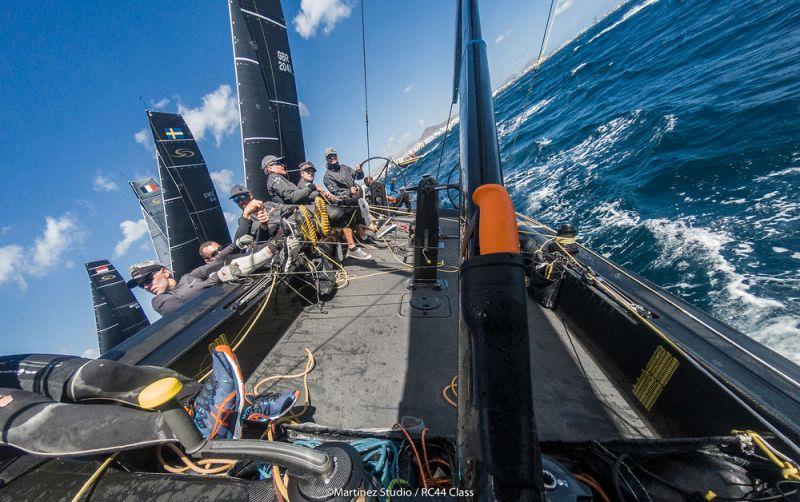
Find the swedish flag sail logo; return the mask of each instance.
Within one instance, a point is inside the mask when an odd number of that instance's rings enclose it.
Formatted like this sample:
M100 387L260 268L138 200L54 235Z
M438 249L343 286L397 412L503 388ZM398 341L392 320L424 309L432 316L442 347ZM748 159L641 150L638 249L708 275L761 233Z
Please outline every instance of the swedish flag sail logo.
M168 128L166 129L165 130L165 135L174 140L174 139L183 138L184 136L182 129L178 128Z

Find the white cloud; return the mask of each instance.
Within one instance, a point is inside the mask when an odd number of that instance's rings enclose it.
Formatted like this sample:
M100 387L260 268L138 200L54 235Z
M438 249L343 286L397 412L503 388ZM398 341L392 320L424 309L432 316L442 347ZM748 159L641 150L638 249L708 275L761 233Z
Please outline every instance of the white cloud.
M554 15L555 16L561 15L572 7L574 2L573 0L560 0L556 9Z
M212 180L216 185L218 192L222 192L224 198L229 193L234 183L233 180L234 173L230 170L226 169L223 169L219 171L213 171L209 173Z
M149 149L150 145L150 138L149 131L143 128L134 134L134 138L137 143L141 144Z
M61 264L63 255L73 247L83 241L84 233L77 221L72 215L66 214L58 218L46 216L45 221L45 229L42 235L35 239L31 248L16 244L0 247L0 284L7 282L15 282L24 289L27 287L26 277L39 277L44 275L55 266L60 264L68 267L74 264L70 259Z
M116 184L111 178L99 173L94 179L94 190L99 192L106 191L116 191L118 188L117 182Z
M306 104L301 101L298 102L299 113L301 117L306 117L310 116L310 112Z
M237 100L228 84L222 84L214 91L203 96L201 106L194 108L187 107L182 104L178 104L178 111L183 117L197 140L201 140L208 131L214 135L217 147L225 136L234 132L239 124Z
M324 35L330 34L339 21L349 16L352 10L352 6L347 4L341 0L301 0L300 11L294 19L295 30L303 37L307 39L315 35L318 27L322 24L324 25L322 30Z
M159 110L165 108L170 103L170 99L168 98L164 98L157 102L152 102L151 100L151 108L154 110Z
M86 358L93 359L97 359L100 355L99 350L91 347L86 349L82 352L80 356Z
M511 34L513 30L509 28L502 33L498 35L495 39L495 44L500 44L504 41L507 36Z
M114 252L116 257L119 257L125 254L131 245L143 237L148 234L148 228L144 218L137 221L126 220L119 224L124 238L116 244Z
M74 217L68 214L58 218L47 216L45 230L42 236L36 239L32 250L33 262L36 267L32 272L33 275L43 275L48 269L61 262L61 256L73 246L83 240L83 233Z
M24 252L22 247L18 245L9 245L0 247L0 284L11 281L13 281L23 288L27 288L27 284L22 274L24 267Z
M239 217L236 214L232 213L226 211L226 212L223 213L225 218L226 222L229 226L237 222Z
M423 119L419 119L418 122L420 126L420 127L424 127L426 125L426 121Z
M410 92L414 89L414 85L413 83L409 83L411 84L408 84L404 87L403 92L404 94L408 94Z

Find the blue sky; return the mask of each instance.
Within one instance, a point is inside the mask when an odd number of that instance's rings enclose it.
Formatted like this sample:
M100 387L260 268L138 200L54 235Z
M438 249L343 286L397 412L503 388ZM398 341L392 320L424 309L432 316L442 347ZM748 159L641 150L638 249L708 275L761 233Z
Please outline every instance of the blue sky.
M178 2L37 2L0 10L0 93L4 100L1 108L0 159L4 181L0 188L0 325L5 333L2 353L41 352L92 354L97 344L89 284L83 262L107 257L123 272L131 264L154 256L127 180L157 173L144 108L184 113L199 143L219 191L242 180L242 163L227 5L221 0L196 0L190 4ZM393 153L417 139L423 129L446 119L451 90L453 58L454 2L441 0L366 1L366 32L371 144L372 153ZM304 105L303 125L308 159L320 164L325 146L336 146L344 163L353 164L366 156L359 3L346 0L283 0L300 100ZM495 87L537 55L549 1L508 0L500 2L481 1L482 23ZM554 50L618 3L610 0L561 0L548 47ZM147 292L136 293L152 320ZM226 203L225 210L233 215L234 207Z

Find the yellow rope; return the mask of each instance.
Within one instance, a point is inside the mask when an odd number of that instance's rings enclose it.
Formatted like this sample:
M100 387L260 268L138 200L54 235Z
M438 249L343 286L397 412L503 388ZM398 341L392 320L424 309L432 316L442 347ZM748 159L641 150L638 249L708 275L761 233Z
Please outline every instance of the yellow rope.
M244 331L239 334L234 341L234 345L230 348L234 352L243 342L251 332L265 310L271 298L275 288L277 279L277 275L273 273L273 278L267 295L256 314L252 317ZM207 372L195 380L201 382L207 378L211 373L211 369L210 368Z
M456 400L458 396L457 375L455 375L452 379L450 383L442 389L442 395L445 400L452 406L457 408L457 404ZM451 398L448 394L448 392L452 393L455 399Z
M763 453L781 470L781 474L784 479L794 481L800 481L800 470L797 465L790 459L772 446L759 434L751 430L738 431L734 429L733 433L743 435L750 437Z
M92 475L82 486L72 499L72 502L79 502L81 499L97 481L103 473L117 456L119 452L115 452L106 459L95 471Z
M303 408L298 412L291 413L286 417L294 418L298 418L303 415L310 405L310 392L308 384L308 375L313 369L316 363L313 354L308 348L304 348L307 358L306 366L302 372L289 375L277 375L268 377L258 381L255 385L253 389L254 394L258 395L261 386L271 381L298 378L303 377L303 386L305 395Z

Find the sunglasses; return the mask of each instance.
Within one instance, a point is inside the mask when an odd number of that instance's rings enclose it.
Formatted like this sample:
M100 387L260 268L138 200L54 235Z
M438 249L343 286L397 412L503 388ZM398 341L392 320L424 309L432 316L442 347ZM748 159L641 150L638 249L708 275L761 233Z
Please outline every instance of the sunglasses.
M231 198L231 199L234 203L238 203L245 200L249 198L249 194L240 194Z
M156 272L151 272L140 280L139 285L144 288L150 286L152 283Z
M209 261L215 257L219 254L219 249L217 248L205 257L205 261Z

